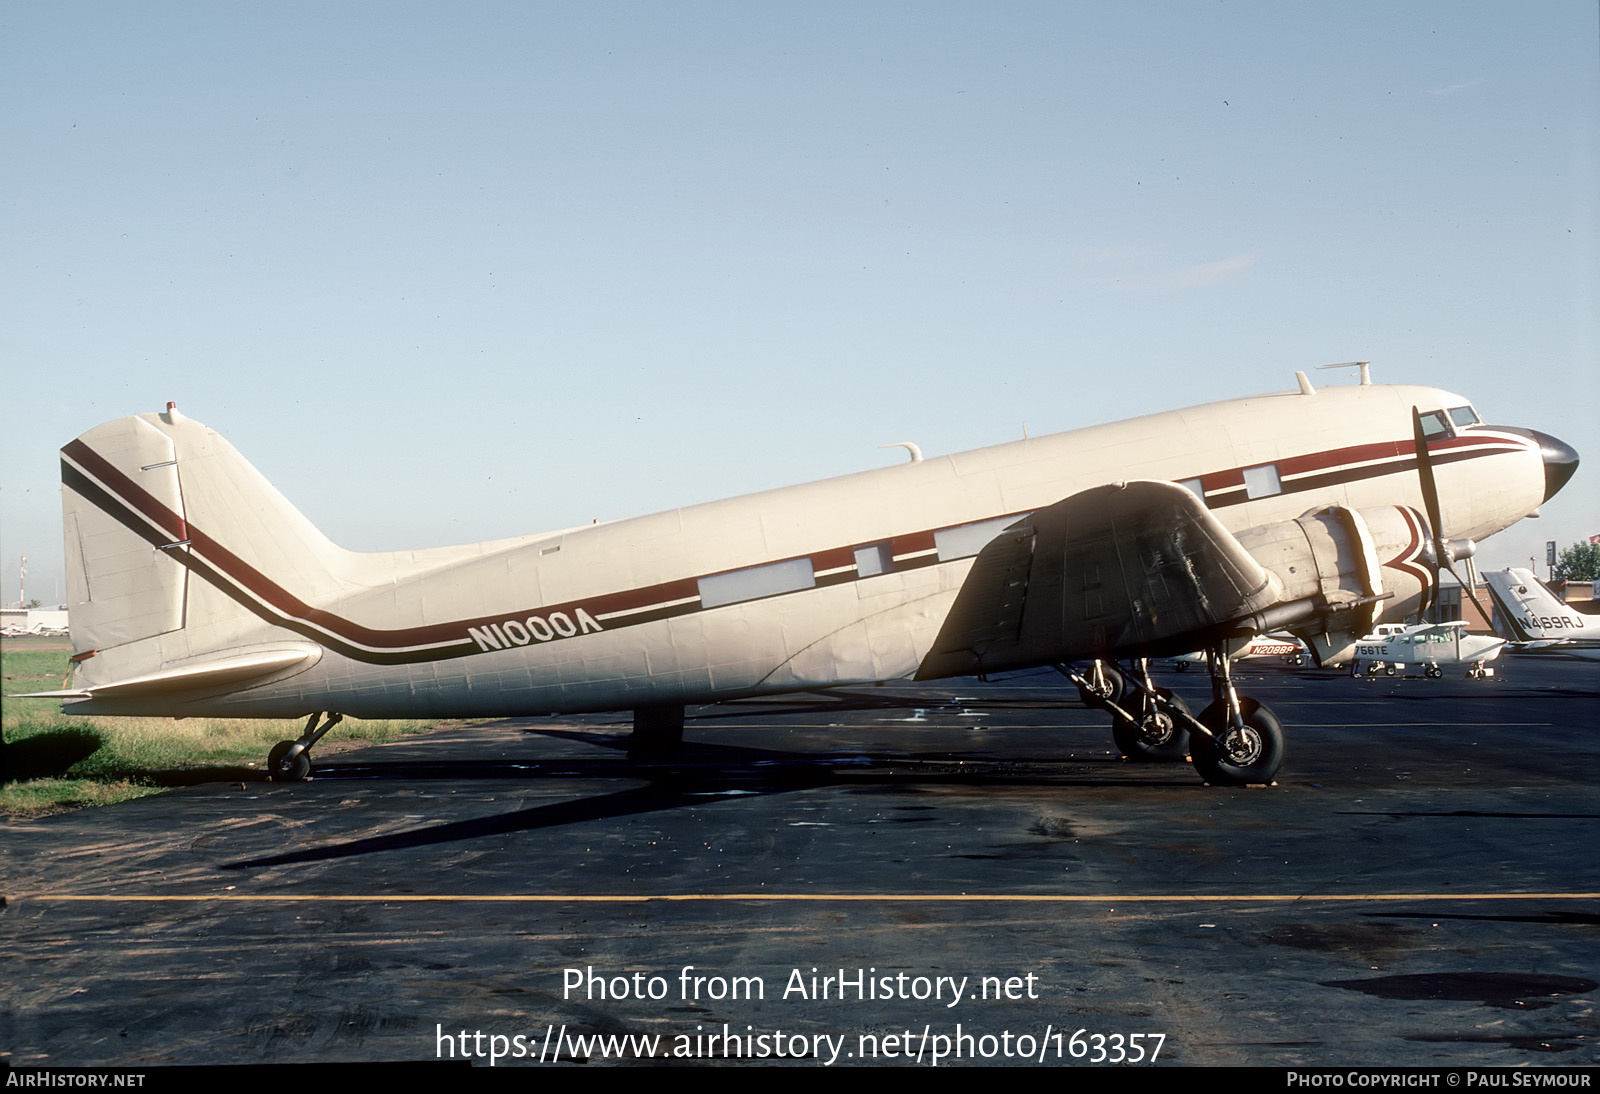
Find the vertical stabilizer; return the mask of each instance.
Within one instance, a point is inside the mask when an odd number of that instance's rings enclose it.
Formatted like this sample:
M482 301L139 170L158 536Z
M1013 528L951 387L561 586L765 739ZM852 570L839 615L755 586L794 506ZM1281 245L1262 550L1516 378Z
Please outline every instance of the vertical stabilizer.
M1485 573L1485 581L1497 610L1495 622L1499 631L1515 643L1537 645L1567 643L1577 639L1593 639L1597 623L1566 604L1530 570L1512 567L1502 571Z
M120 419L95 428L62 449L63 502L70 619L79 687L165 670L174 664L287 636L270 625L260 591L287 584L309 597L332 594L343 585L339 573L353 556L332 544L221 436L170 407L165 412Z

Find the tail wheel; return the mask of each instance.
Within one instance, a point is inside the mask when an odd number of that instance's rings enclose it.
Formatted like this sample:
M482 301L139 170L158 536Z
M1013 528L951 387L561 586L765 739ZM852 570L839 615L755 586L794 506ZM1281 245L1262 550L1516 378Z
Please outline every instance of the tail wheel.
M1215 702L1202 711L1197 719L1214 734L1209 740L1196 735L1190 742L1194 766L1205 781L1213 785L1237 786L1270 783L1286 758L1286 743L1281 724L1271 710L1254 699L1242 697L1238 699L1243 725L1237 730L1230 730L1225 703Z
M281 741L271 749L267 762L268 777L275 782L298 782L308 780L311 768L311 764L307 752L303 750L292 757L288 754L296 742L290 741Z
M1188 758L1190 748L1189 735L1181 720L1172 713L1172 709L1188 714L1189 708L1182 698L1165 688L1158 688L1157 694L1163 702L1157 703L1141 692L1135 705L1136 720L1114 719L1112 730L1114 741L1124 757L1134 762L1181 763Z

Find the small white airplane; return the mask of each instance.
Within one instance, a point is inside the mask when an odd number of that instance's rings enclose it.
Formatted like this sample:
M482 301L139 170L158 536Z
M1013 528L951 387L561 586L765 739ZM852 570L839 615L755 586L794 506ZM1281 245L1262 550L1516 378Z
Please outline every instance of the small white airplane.
M1589 659L1600 659L1600 617L1586 616L1565 604L1528 569L1514 568L1484 574L1486 583L1497 610L1497 621L1516 649L1548 648L1554 651L1570 653Z
M48 626L41 622L28 626L17 624L7 625L0 631L0 635L7 637L51 637L64 636L68 633L66 629Z
M1223 785L1270 782L1285 756L1281 724L1266 707L1234 690L1225 652L1241 639L1285 629L1305 639L1319 661L1346 660L1377 623L1413 616L1433 598L1439 566L1539 508L1576 470L1577 452L1532 430L1485 426L1466 398L1430 387L1372 386L1363 363L1360 384L1315 389L1302 372L1295 391L1239 399L944 456L834 478L627 520L452 548L361 554L332 545L220 436L175 409L107 422L61 450L74 672L71 689L51 693L73 714L308 718L301 737L275 746L267 761L273 779L306 778L311 748L340 717L476 717L633 710L636 753L672 748L681 739L685 704L838 685L970 675L1053 664L1090 692L1104 664L1123 662L1132 698L1106 702L1119 743L1134 758L1182 733L1202 778ZM1150 681L1143 660L1207 649L1213 702L1196 717Z
M1351 675L1361 675L1361 667L1364 662L1366 675L1405 673L1407 665L1417 664L1428 678L1440 678L1443 674L1443 664L1468 664L1468 678L1477 679L1494 675L1494 669L1486 667L1485 662L1495 660L1506 644L1504 639L1467 634L1467 622L1454 621L1439 624L1397 625L1381 625L1375 633L1362 639L1357 647L1351 667Z
M1289 634L1270 634L1251 637L1237 652L1229 654L1230 660L1237 662L1245 659L1263 657L1279 657L1292 666L1302 665L1308 656L1307 648L1301 640ZM1186 671L1191 665L1206 665L1206 656L1204 652L1196 651L1173 658L1174 668L1180 672Z

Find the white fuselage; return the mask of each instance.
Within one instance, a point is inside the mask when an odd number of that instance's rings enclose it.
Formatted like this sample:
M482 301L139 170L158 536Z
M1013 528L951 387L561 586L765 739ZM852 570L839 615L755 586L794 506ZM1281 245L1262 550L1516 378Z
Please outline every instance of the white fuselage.
M1466 407L1466 399L1429 387L1358 386L1239 399L904 464L591 527L458 548L370 555L339 551L291 512L268 520L259 506L234 505L221 473L237 455L212 434L190 439L183 426L155 423L174 435L187 515L181 548L192 557L180 628L97 652L77 665L80 685L216 656L310 648L307 665L241 690L185 697L181 713L277 717L329 709L356 716L483 716L623 709L912 676L928 652L978 551L1004 525L1086 488L1127 479L1168 480L1191 486L1231 532L1288 519L1325 505L1421 507L1412 436L1412 409ZM1431 444L1446 537L1481 539L1530 513L1542 502L1543 470L1536 444L1518 435L1476 425ZM70 704L89 713L177 713L169 702L130 694ZM1415 567L1414 553L1394 564Z
M1475 663L1494 660L1506 644L1502 639L1465 633L1464 628L1424 626L1403 629L1397 633L1366 637L1357 645L1355 655L1358 661L1375 661L1381 663L1431 665Z

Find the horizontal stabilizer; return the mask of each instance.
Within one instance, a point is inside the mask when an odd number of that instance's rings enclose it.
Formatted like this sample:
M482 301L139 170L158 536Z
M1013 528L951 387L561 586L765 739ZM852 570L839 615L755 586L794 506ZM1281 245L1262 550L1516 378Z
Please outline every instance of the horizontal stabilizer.
M17 695L12 698L90 699L110 697L127 698L165 697L217 688L240 688L254 681L280 674L291 669L309 667L321 655L318 647L307 647L269 650L184 665L128 679L93 686L89 688Z

